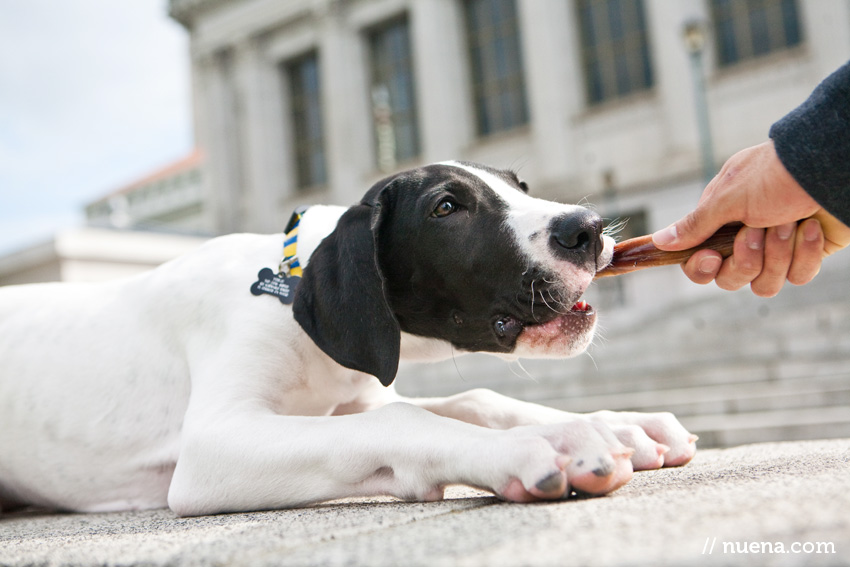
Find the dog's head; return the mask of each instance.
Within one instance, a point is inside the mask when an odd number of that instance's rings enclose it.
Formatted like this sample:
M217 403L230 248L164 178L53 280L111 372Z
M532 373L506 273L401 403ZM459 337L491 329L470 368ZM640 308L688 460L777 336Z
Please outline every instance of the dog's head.
M294 317L319 347L341 365L377 376L385 386L393 381L399 364L401 332L446 341L459 350L492 352L514 357L570 357L583 351L591 340L597 318L593 308L579 300L595 275L612 258L613 240L602 234L601 217L587 209L528 197L527 187L514 173L461 162L446 162L403 172L376 183L358 204L343 214L336 228L312 254L294 298Z

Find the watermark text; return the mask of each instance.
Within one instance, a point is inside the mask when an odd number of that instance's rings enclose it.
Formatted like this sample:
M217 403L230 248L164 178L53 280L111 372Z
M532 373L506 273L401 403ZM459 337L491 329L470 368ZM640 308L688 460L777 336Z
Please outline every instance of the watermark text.
M715 553L730 554L836 554L834 542L793 542L789 543L778 541L774 542L764 541L718 541L716 537L707 537L702 551L702 555L710 555Z

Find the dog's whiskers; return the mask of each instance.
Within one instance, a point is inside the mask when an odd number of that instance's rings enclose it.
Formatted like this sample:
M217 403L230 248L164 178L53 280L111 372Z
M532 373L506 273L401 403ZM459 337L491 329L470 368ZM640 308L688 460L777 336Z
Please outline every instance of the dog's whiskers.
M597 370L598 372L599 368L592 354L586 350L584 353L584 354L590 358L593 363L596 370Z
M528 379L538 383L538 379L533 376L522 364L521 359L517 359L508 363L508 367L513 375L519 378ZM514 370L514 363L522 372L522 374L518 373Z
M540 294L543 302L550 310L554 312L560 314L564 314L559 311L550 305L546 299L543 295L542 291ZM551 298L551 293L550 296Z
M626 227L629 220L628 218L617 218L612 220L603 228L603 234L607 236L614 237L619 233Z
M450 344L451 352L452 356L452 360L456 371L461 380L462 381L466 382L465 378L458 367L455 355L455 350L454 345Z
M535 294L534 287L534 280L532 280L531 285L531 301L530 299L531 313L533 319L534 317L534 298Z
M548 293L553 303L560 307L563 311L555 311L561 314L566 314L570 309L563 301L560 297L556 297L552 294L551 290L547 290Z

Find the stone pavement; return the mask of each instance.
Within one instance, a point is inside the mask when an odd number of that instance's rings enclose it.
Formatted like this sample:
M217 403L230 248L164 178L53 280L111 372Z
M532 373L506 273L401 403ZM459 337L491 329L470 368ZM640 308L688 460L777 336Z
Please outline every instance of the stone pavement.
M23 512L0 516L0 565L240 565L251 566L280 565L470 566L573 565L612 566L635 565L850 565L850 439L762 444L701 451L687 467L639 473L627 486L607 497L528 505L506 504L480 491L453 486L442 503L404 503L387 499L349 500L301 509L180 519L167 510L88 515Z

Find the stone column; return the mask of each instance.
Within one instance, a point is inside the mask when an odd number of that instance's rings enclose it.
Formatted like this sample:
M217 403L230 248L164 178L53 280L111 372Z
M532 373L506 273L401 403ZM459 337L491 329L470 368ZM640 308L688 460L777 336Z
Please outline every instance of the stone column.
M684 24L690 20L697 20L708 24L708 15L702 2L698 0L684 0L672 3L662 0L646 0L645 5L655 88L662 110L659 115L663 118L663 139L667 147L659 150L665 155L667 173L700 171L699 137L695 104L694 86L688 57L683 38ZM709 96L709 110L712 104Z
M414 56L415 87L418 104L422 157L423 162L427 163L460 157L473 138L472 99L468 69L467 52L463 31L463 21L459 3L453 0L417 0L411 3L411 45Z
M242 150L243 186L242 196L244 212L241 229L260 232L274 232L282 229L277 222L276 206L281 194L280 180L276 178L273 167L274 153L283 150L276 145L273 130L282 127L269 118L276 115L271 108L282 103L276 99L274 85L276 69L264 56L259 39L249 38L237 45L235 77L241 97L241 120L239 125Z
M583 103L582 87L578 48L577 27L573 26L573 3L556 0L527 0L518 2L518 12L523 52L523 61L530 118L534 163L530 163L542 191L547 187L563 184L566 178L576 175L577 161L582 154L574 148L576 141L570 123L570 117L581 110Z
M226 233L238 230L241 223L241 194L243 185L241 167L241 147L238 129L238 96L233 80L233 54L228 48L196 58L198 90L194 99L199 105L196 116L198 125L198 145L206 151L205 174L216 232Z
M325 133L325 147L327 154L329 198L337 204L349 205L359 199L366 190L367 176L375 169L372 148L370 121L371 113L367 98L366 71L363 67L366 59L357 30L347 24L345 17L345 5L335 2L321 8L327 13L318 14L320 39L319 57L322 105Z

